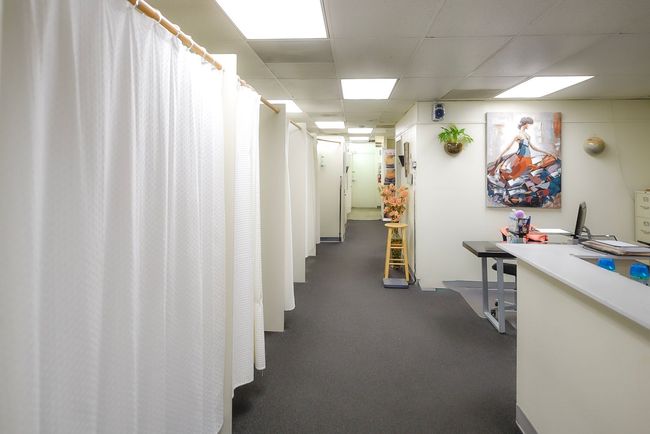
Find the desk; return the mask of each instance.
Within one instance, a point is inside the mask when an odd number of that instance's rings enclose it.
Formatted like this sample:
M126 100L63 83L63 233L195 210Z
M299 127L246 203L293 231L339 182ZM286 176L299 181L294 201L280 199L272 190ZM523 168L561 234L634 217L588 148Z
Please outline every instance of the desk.
M490 323L501 333L505 333L505 303L504 292L503 259L514 259L515 257L496 246L496 242L488 241L463 241L462 246L481 259L482 273L482 292L483 312ZM488 302L488 286L487 263L487 258L492 258L496 260L497 266L497 284L499 304L498 303L497 314L498 321L492 316Z
M497 243L498 247L517 258L518 313L517 324L517 400L516 419L523 432L588 434L601 433L647 433L650 426L650 307L650 288L616 273L601 268L580 258L604 256L578 245L544 244L515 244Z

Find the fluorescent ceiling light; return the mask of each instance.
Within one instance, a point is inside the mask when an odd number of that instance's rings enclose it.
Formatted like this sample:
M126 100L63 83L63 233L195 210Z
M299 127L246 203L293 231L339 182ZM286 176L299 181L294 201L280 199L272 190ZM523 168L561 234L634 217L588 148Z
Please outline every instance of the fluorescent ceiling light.
M348 128L347 131L351 134L369 134L372 132L373 128Z
M538 98L558 91L584 81L593 78L593 76L547 76L543 77L535 77L528 80L496 96L495 98Z
M315 123L318 128L321 129L345 129L345 126L343 121L316 121Z
M350 139L350 141L359 142L368 142L369 140L369 136L351 136Z
M327 38L322 9L320 0L215 0L247 39L298 39Z
M342 90L344 99L388 99L397 80L398 79L341 79Z
M286 113L302 113L302 110L296 105L294 101L290 100L269 100L270 103L275 104L282 104L286 105Z

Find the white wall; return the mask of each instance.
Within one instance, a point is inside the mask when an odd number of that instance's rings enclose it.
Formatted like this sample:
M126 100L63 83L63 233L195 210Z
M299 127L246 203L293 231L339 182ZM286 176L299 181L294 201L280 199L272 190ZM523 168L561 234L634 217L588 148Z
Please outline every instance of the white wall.
M319 163L318 172L319 195L320 209L320 237L325 239L330 238L338 238L341 224L340 214L341 194L340 184L343 176L343 144L337 143L318 141L318 148Z
M292 266L288 268L287 261L292 255L287 255L287 250L292 248L290 236L287 232L287 222L291 221L290 203L285 193L288 180L287 161L287 137L288 131L285 105L277 105L280 110L279 115L261 106L260 113L260 177L261 189L260 193L261 211L263 291L265 331L284 331L285 294L289 289L293 290Z
M445 280L479 280L481 275L478 260L460 246L463 240L499 240L498 229L507 224L508 209L488 209L485 205L485 113L499 111L562 111L562 156L563 163L562 206L560 210L527 209L534 224L540 227L562 227L570 230L574 227L578 204L585 200L588 206L587 225L594 233L613 233L624 239L633 239L633 190L650 187L650 140L646 129L650 119L650 101L487 101L483 102L447 102L444 123L432 123L431 118L431 103L418 103L396 126L396 135L406 136L415 125L415 141L410 141L416 163L416 205L415 220L417 233L415 259L416 273L423 287L438 287ZM437 139L441 126L451 122L465 128L476 140L455 158L446 154ZM593 135L601 136L608 144L604 153L595 157L586 154L582 147L586 138Z
M416 237L415 214L414 210L417 206L416 202L417 180L414 170L413 184L409 184L404 171L398 160L396 164L398 168L396 176L398 185L408 188L409 192L408 206L405 214L400 221L408 224L407 233L407 244L409 261L411 268L415 268L416 258ZM413 160L415 160L416 150L416 144L417 126L416 121L417 105L414 105L407 113L398 126L400 134L396 136L396 141L401 138L402 144L409 141L410 152Z

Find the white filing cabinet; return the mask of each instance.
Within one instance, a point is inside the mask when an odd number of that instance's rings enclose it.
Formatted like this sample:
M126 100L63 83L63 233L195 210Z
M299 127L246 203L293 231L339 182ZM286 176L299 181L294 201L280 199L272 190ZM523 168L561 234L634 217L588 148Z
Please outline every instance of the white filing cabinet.
M650 191L637 191L635 194L635 239L640 242L650 243Z

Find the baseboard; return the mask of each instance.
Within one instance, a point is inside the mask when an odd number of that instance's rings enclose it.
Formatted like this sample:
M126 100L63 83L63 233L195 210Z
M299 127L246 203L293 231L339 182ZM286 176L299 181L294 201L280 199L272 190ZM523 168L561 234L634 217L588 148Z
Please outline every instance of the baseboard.
M321 237L320 240L322 242L341 242L341 238L339 237Z
M537 432L521 408L517 404L516 409L516 423L517 427L522 434L537 434Z

